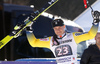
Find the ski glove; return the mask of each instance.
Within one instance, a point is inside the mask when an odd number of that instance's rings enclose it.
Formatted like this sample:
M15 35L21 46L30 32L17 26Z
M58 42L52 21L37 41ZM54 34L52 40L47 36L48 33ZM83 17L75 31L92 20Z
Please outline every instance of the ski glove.
M33 33L33 29L32 28L33 22L31 22L26 28L25 30L31 33Z
M100 20L100 12L96 11L92 12L93 19L94 17L93 23L98 23Z
M11 35L14 36L14 38L16 38L22 35L22 31L19 33L17 34L18 31L20 30L20 26L16 30L12 31L12 34ZM30 23L28 26L25 28L25 30L31 33L34 31L32 30L32 24L33 24L33 22ZM17 35L15 35L16 33ZM15 36L14 35L15 35Z
M22 35L22 32L19 33L15 36L13 37L16 38ZM11 32L14 33L14 31Z

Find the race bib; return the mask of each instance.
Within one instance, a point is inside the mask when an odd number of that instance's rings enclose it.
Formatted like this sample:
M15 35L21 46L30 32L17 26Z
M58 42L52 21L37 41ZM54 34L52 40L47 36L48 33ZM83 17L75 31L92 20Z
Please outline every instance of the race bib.
M67 56L68 55L72 55L72 50L70 46L68 45L61 45L63 46L59 46L55 48L55 51L56 57Z

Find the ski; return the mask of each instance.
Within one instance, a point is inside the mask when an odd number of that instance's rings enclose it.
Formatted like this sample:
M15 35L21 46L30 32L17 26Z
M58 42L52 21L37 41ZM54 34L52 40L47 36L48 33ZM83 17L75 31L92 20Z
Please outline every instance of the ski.
M39 10L36 11L29 16L31 17L27 17L22 24L17 24L14 28L14 29L10 35L8 35L0 41L0 49L3 47L10 41L15 37L21 33L26 27L38 18L41 14L47 10L57 2L59 1L57 0L52 0L48 2L46 3L48 4L44 5L44 7Z

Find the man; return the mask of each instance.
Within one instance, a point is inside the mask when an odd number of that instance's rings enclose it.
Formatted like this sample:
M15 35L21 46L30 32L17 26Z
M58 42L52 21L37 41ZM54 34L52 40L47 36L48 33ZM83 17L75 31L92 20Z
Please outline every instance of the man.
M56 35L47 38L41 39L36 39L33 33L33 32L28 30L27 33L27 37L29 42L32 47L40 47L49 48L53 53L56 58L57 63L60 64L77 64L77 44L82 41L94 38L96 34L98 29L98 26L99 22L97 17L95 20L95 22L93 22L93 26L92 27L88 33L83 33L77 32L69 33L65 32L65 26L63 20L59 19L56 19L52 21L52 26L54 30L55 34ZM96 17L99 15L95 15Z
M95 37L96 44L92 45L91 45L85 50L84 51L84 52L81 59L80 64L100 64L100 33L99 31Z

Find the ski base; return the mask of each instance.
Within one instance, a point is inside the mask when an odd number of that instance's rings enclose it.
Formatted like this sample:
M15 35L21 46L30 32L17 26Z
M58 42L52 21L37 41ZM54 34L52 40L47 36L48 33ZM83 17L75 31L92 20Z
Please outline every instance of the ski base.
M50 2L46 2L48 3L41 9L40 9L36 15L37 16L32 15L34 16L31 15L31 17L27 17L27 21L26 19L23 24L19 25L17 25L14 27L14 31L11 33L13 33L12 36L8 35L3 39L0 41L0 49L5 45L11 40L18 35L20 34L18 33L20 33L30 24L38 18L41 14L47 10L57 2L59 0L51 0ZM17 30L18 28L19 30ZM32 20L31 21L31 19L32 19ZM19 29L19 28L20 28L21 29Z
M5 38L0 41L0 49L5 45L11 40L13 39L13 36L7 35Z

